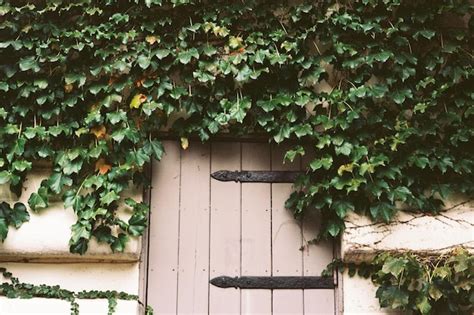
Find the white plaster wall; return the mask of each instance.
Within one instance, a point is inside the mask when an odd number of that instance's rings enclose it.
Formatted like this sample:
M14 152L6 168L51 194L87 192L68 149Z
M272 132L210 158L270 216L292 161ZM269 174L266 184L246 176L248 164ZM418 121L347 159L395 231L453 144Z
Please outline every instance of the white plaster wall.
M346 229L342 237L342 259L353 262L370 261L380 251L395 251L399 252L414 251L426 255L436 254L449 251L455 247L462 246L474 253L474 200L466 197L457 197L446 202L446 210L437 215L426 215L419 213L400 212L390 224L378 223L371 222L367 217L352 214L347 218Z
M71 254L69 248L70 228L77 221L73 209L64 209L61 199L50 203L50 207L37 213L30 212L30 221L23 224L18 230L10 227L7 238L4 243L0 243L0 267L5 267L23 282L38 284L59 285L63 288L76 291L87 290L113 290L122 291L132 294L139 295L143 277L140 273L140 266L141 241L137 239L131 239L124 253L112 253L109 246L105 244L99 244L93 240L89 243L89 250L85 255ZM70 304L66 301L37 298L24 300L0 297L0 315L37 314L70 314ZM28 174L24 192L19 200L9 190L8 185L0 185L0 201L6 201L12 204L19 201L26 204L31 193L37 190L41 182L51 171L46 168L37 168ZM80 307L80 314L107 314L107 300L78 300ZM143 314L142 310L135 301L118 301L116 314L123 315ZM137 200L142 200L142 191L137 189L126 193ZM119 215L126 220L132 214L125 206Z
M87 290L115 290L139 295L139 267L137 263L109 263L55 264L21 263L1 263L0 266L5 267L23 282L37 284L59 285L65 289L76 291ZM65 301L41 298L27 299L9 299L5 297L0 297L0 314L4 315L35 314L70 314L70 304ZM107 300L78 300L80 307L80 314L107 314ZM118 301L116 314L126 315L138 314L139 310L138 302L133 301Z
M76 221L76 215L72 209L65 209L61 200L50 202L50 206L35 213L30 210L30 221L25 223L17 230L11 226L4 244L0 244L0 261L48 261L60 259L64 261L83 261L87 260L100 261L137 261L140 254L141 243L138 238L130 239L124 252L111 255L110 247L106 244L98 244L94 239L90 242L88 252L84 255L70 254L68 244L71 233L71 227ZM12 204L18 201L28 205L27 201L32 192L36 192L42 180L48 176L51 170L39 168L30 173L24 186L25 190L19 200L10 191L8 185L0 185L0 201L5 201ZM142 198L141 190L127 191L127 195L131 196L138 200ZM124 206L122 213L125 217L129 214Z
M370 262L376 254L384 251L403 252L411 251L423 255L435 255L449 251L458 246L462 246L474 253L474 201L467 197L456 197L446 202L446 211L435 216L412 213L400 212L392 223L388 224L371 222L367 217L351 214L348 218L346 224L347 228L341 238L341 254L343 259L348 262ZM379 303L375 296L376 288L369 279L364 279L358 276L350 277L345 272L339 284L342 293L340 303L343 314L357 314L372 315L399 314L395 312L380 309Z
M371 283L370 279L366 279L358 276L350 277L345 271L342 276L343 294L343 314L350 315L356 314L371 315L384 315L388 314L393 315L403 314L401 313L380 308L378 301L376 298L376 287Z

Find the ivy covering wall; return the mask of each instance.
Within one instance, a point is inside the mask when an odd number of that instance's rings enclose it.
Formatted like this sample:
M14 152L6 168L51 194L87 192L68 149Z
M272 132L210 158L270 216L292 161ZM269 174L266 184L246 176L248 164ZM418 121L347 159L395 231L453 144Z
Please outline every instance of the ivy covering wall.
M29 198L29 207L33 212L45 211L51 199L58 195L78 215L70 239L70 252L84 254L91 238L110 245L113 251L123 251L129 238L141 235L146 228L148 205L129 199L125 200L131 217L125 221L117 216L123 190L133 184L148 186L150 181L147 166L152 159L160 159L164 152L159 139L160 131L166 130L180 138L184 150L189 144L189 138L195 136L204 142L221 133L236 135L265 134L274 143L291 143L285 158L291 160L300 155L311 154L315 156L306 173L296 182L297 190L287 202L287 207L303 218L306 211L321 212L322 229L317 238L337 237L344 230L344 219L349 211L357 211L377 221L389 221L399 209L436 213L442 208L442 200L454 192L472 195L474 190L472 142L474 132L473 49L473 8L467 0L254 1L140 0L68 1L54 0L16 1L0 0L0 184L7 184L19 197L25 177L35 162L44 161L52 165L52 173ZM29 217L27 207L20 203L14 204L0 203L0 240L6 239L10 227L19 228Z

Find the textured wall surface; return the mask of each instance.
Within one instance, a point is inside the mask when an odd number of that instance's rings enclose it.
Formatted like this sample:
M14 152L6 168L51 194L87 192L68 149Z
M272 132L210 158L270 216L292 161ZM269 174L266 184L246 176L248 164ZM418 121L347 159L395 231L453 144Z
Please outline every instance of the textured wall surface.
M457 197L446 202L445 211L436 216L413 213L400 212L396 219L391 224L375 223L364 217L352 214L346 222L347 228L342 236L341 253L344 260L352 262L369 262L378 253L382 251L394 251L398 252L413 251L425 255L436 255L440 253L449 251L455 247L462 246L474 253L474 200L464 197ZM378 301L375 297L376 289L369 280L358 277L350 277L346 274L342 275L343 306L344 314L388 314L389 312L380 309Z
M123 253L112 253L108 245L97 244L94 239L90 242L88 252L84 255L70 254L68 244L71 233L70 227L75 223L76 218L72 209L64 209L61 199L50 203L50 207L37 213L30 211L30 221L25 223L17 230L11 226L4 244L0 242L0 267L5 267L23 282L36 284L59 285L63 288L76 291L87 290L116 290L138 295L141 282L139 261L141 249L141 241L137 239L131 239ZM0 297L0 314L4 315L17 314L70 314L70 304L66 301L37 298L26 300L1 298ZM42 179L48 174L50 170L38 168L29 174L28 179L25 184L25 190L19 201L9 190L8 185L0 185L0 201L15 202L20 201L27 204L28 196L38 188ZM78 300L81 314L107 314L107 300ZM117 309L115 314L126 315L140 314L138 304L134 301L118 301ZM140 201L142 194L141 190L127 192L131 196ZM121 215L125 218L130 215L125 207Z

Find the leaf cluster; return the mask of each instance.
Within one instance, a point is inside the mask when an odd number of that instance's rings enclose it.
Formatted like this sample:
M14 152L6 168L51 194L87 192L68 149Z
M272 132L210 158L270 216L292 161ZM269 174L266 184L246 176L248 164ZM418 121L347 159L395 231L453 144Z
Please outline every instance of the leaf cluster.
M165 129L180 138L185 149L193 136L205 141L220 133L239 135L264 133L275 143L292 143L285 157L290 161L304 155L313 157L306 173L296 184L298 188L286 204L298 217L309 211L321 212L322 228L320 238L336 237L343 231L345 215L354 210L380 221L390 221L400 207L434 213L442 209L443 201L452 191L471 195L474 189L472 147L474 109L472 31L472 5L466 0L417 0L301 1L297 2L253 0L242 2L182 0L111 0L103 1L81 0L77 1L0 1L0 184L8 184L17 195L21 195L23 182L34 161L48 160L53 172L29 198L29 206L34 212L46 208L52 196L61 195L66 207L72 207L77 216L70 242L72 252L84 254L91 238L107 243L116 251L123 250L129 237L140 235L146 227L147 207L141 203L133 203L130 219L126 222L118 217L123 191L132 184L148 186L149 182L148 164L164 155L159 134Z
M418 314L472 314L474 307L474 256L465 249L458 248L449 253L434 257L421 257L412 253L380 253L370 264L345 264L339 261L332 263L326 273L336 267L347 268L350 276L358 275L366 278L370 278L373 284L377 286L376 296L380 303L381 307Z
M143 305L139 300L138 296L129 294L124 292L113 291L107 290L109 291L86 290L78 292L68 290L62 288L58 285L50 285L42 284L38 285L22 282L11 274L6 268L0 267L0 272L4 279L4 280L0 285L0 296L4 296L11 299L18 298L25 299L38 298L55 299L69 302L71 306L71 315L79 315L80 313L78 299L104 299L108 300L108 315L113 315L115 311L118 300L132 301L136 301L143 306ZM153 315L153 311L149 306L146 309L146 315Z

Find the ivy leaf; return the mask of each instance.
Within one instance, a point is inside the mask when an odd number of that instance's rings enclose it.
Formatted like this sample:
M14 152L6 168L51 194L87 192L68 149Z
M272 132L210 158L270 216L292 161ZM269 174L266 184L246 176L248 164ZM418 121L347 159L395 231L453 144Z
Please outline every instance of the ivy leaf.
M22 203L20 203L19 202L14 204L12 211L10 215L10 222L14 227L18 229L23 223L29 221L30 217L25 205Z
M0 185L5 184L9 182L11 178L11 173L7 171L1 171L0 174Z
M144 146L144 148L145 152L149 155L152 155L157 161L161 160L162 157L164 153L164 148L161 142L157 140L150 140L149 142L148 140Z
M73 243L70 242L70 252L73 253L83 254L87 251L88 247L89 240L84 238L80 238L77 242Z
M341 225L335 222L330 222L327 227L327 230L329 234L333 237L336 237L341 231Z
M387 287L379 287L376 293L376 296L379 300L382 307L390 307L391 309L395 309L400 308L408 304L409 300L409 295L397 287L391 286Z
M111 244L114 242L114 238L112 235L110 227L103 225L100 226L94 230L93 234L99 243L106 243Z
M128 224L128 232L133 236L139 236L143 234L147 225L147 219L144 215L140 214L135 214L129 219Z
M81 220L72 226L71 229L72 233L70 243L73 244L77 243L81 238L88 239L90 239L91 233L91 224L85 220Z
M136 94L132 99L130 103L130 108L133 109L138 109L141 105L143 103L147 100L147 97L143 94Z
M192 49L182 51L178 53L177 57L180 63L184 64L188 64L194 56L195 59L199 58L199 54L196 48L190 48Z
M64 175L60 172L55 172L49 177L48 182L48 186L54 193L59 194L62 190L64 185L65 186L71 186L72 184L72 179Z
M35 73L36 72L39 71L39 67L37 61L36 63L35 57L31 56L33 57L27 57L20 60L19 65L21 71L27 71L33 69Z
M108 192L100 198L100 200L101 204L105 205L109 205L113 202L120 199L119 195L117 195L114 191L110 191Z
M107 118L112 125L114 125L120 122L121 121L126 121L127 119L127 117L126 112L125 112L121 110L117 112L111 112L106 114Z
M0 239L2 242L3 243L6 238L8 234L8 225L5 218L1 218L0 216Z
M310 168L314 171L315 171L321 168L321 167L327 170L329 170L333 163L333 157L327 154L325 156L319 159L317 159L313 160L310 164Z
M278 131L278 133L272 138L274 139L276 143L280 143L285 139L289 138L291 130L288 124L283 124Z
M161 60L162 59L166 57L170 54L170 50L166 49L160 49L156 51L155 54L156 57Z
M348 211L354 211L354 206L351 202L345 201L334 201L331 207L334 209L339 218L344 219Z
M140 67L140 68L144 69L148 68L151 62L150 58L146 56L142 55L140 55L137 60L138 64Z
M32 210L35 211L46 208L48 206L47 191L45 187L41 187L40 189L39 187L38 193L32 193L28 201L28 203Z
M396 210L395 207L385 202L380 202L370 207L370 212L372 217L376 220L382 220L385 222L389 222L395 213Z
M300 138L304 136L312 134L313 130L311 126L312 125L306 124L302 125L300 125L296 127L294 131L297 137Z
M413 97L412 92L410 89L400 89L402 90L398 90L393 93L392 92L392 97L395 103L400 104L404 103L406 99L407 98L411 98Z
M352 150L353 146L353 145L347 142L345 142L340 146L336 146L335 149L335 153L338 155L343 154L341 155L349 156Z
M418 310L419 310L421 314L429 314L432 308L426 296L421 297L423 298L417 300L416 306Z
M407 261L406 259L389 257L385 262L381 270L385 273L389 273L398 278L398 277L405 268Z
M126 244L127 243L129 239L127 235L123 233L120 233L117 238L116 237L114 241L111 245L111 248L113 252L122 252L125 250Z

